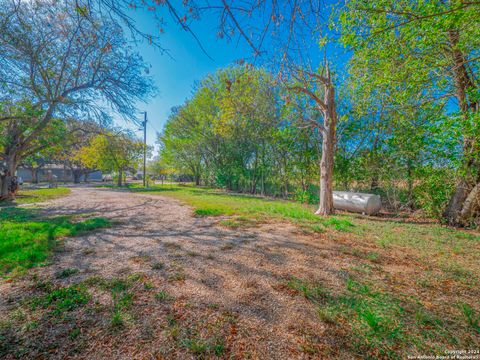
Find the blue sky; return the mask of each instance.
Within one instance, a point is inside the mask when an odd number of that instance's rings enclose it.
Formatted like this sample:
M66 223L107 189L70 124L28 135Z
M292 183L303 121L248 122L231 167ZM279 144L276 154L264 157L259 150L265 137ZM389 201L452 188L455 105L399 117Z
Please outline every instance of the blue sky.
M151 145L155 144L157 131L161 131L173 106L180 105L192 94L193 84L215 70L233 63L238 59L251 57L251 49L242 42L238 44L216 38L216 23L217 19L213 17L203 17L201 22L193 24L194 33L201 39L202 44L213 60L209 59L198 45L192 36L184 31L171 20L166 18L168 22L161 40L161 45L168 50L170 55L162 54L159 49L145 42L136 45L137 50L151 67L149 72L158 88L158 94L146 104L138 103L139 111L147 110L149 123L147 127L147 142ZM155 23L151 14L139 11L133 15L143 31L150 31L150 33L156 33ZM138 128L130 124L122 123L120 125L133 129ZM139 120L143 115L139 113ZM141 130L137 134L141 136Z
M173 21L169 15L165 14L166 23L164 27L165 31L161 38L160 42L163 48L168 49L170 55L164 54L157 48L145 42L135 45L136 49L150 66L150 73L158 89L158 94L146 104L138 103L139 111L147 111L149 122L147 129L147 143L155 146L157 132L161 131L173 106L181 105L185 100L191 96L194 84L210 73L214 72L218 69L232 64L238 59L252 59L252 50L244 39L237 39L231 42L224 39L218 39L216 35L219 18L214 13L202 14L202 19L191 24L193 30L212 59L203 52L192 35L183 30ZM151 34L158 34L157 24L151 13L145 10L132 10L131 15L141 30ZM329 58L337 63L333 65L338 69L344 66L348 57L343 49L337 44L330 44L328 51ZM320 62L322 57L316 44L316 39L311 38L312 46L310 57ZM133 130L139 127L123 122L119 124ZM141 136L143 132L139 131L137 135ZM144 116L139 113L140 120ZM337 0L331 0L332 5Z

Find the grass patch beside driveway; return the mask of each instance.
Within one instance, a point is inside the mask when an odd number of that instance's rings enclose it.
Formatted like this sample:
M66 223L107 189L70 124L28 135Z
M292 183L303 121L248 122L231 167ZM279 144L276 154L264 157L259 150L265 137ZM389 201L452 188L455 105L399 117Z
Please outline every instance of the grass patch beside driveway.
M69 188L59 187L57 188L53 188L31 189L21 190L15 199L13 204L28 204L47 201L51 200L68 195L72 192ZM6 203L7 205L11 205L13 203Z
M72 216L66 216L46 217L41 215L38 209L16 208L5 208L0 210L0 276L15 272L21 272L29 268L44 264L50 254L58 243L59 239L70 236L75 236L95 229L109 227L111 224L108 219L101 217L97 217L84 220L78 221Z

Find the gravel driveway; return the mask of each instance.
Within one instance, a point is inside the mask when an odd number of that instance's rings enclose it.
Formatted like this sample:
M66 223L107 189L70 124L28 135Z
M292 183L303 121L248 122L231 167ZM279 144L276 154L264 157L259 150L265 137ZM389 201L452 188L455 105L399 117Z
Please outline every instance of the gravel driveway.
M292 276L330 283L333 287L342 281L342 261L329 259L335 245L324 235L319 235L314 239L300 236L292 225L284 224L264 224L256 228L245 230L230 230L217 225L219 218L203 218L193 216L192 209L169 197L93 188L74 188L69 196L45 204L45 211L51 215L74 214L110 217L116 224L112 227L67 240L62 251L56 253L50 266L31 270L36 278L48 278L57 285L66 286L92 277L113 278L141 272L155 289L163 289L177 300L167 308L160 306L143 293L135 297L135 321L126 331L112 334L99 319L81 332L87 341L74 353L69 352L69 342L64 340L60 331L49 334L58 346L49 355L53 358L168 358L196 358L179 343L165 340L171 335L166 334L168 313L175 313L179 321L191 324L197 322L196 329L201 329L200 319L210 319L227 314L233 319L225 336L227 350L217 356L231 358L283 359L318 357L317 350L324 354L333 347L338 357L338 339L330 334L316 315L315 307L303 298L284 289L285 280ZM24 296L30 279L1 284L0 311L8 311ZM58 279L53 275L66 268L79 269L77 273L65 279ZM42 355L30 349L27 358ZM33 341L46 341L39 332ZM151 330L145 341L145 329Z

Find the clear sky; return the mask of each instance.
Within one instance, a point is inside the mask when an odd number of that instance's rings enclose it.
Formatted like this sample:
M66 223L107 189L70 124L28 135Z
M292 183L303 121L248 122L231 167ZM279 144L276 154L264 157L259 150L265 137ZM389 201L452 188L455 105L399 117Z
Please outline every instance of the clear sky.
M147 128L147 143L154 146L156 139L156 132L161 131L173 106L180 105L192 94L193 85L208 74L218 69L233 63L238 59L251 57L251 49L242 42L238 44L216 38L216 26L218 19L212 17L203 17L201 22L194 23L192 27L213 61L202 51L192 36L184 31L166 16L168 22L161 40L161 45L168 50L170 55L164 54L157 48L145 42L136 45L136 49L150 66L150 73L158 89L157 95L146 104L138 103L139 111L147 111L149 124ZM143 31L148 31L152 33L158 33L151 14L138 11L133 15ZM139 128L121 121L120 125L133 129ZM139 119L143 119L143 115L139 113ZM141 136L143 132L139 131L137 135Z

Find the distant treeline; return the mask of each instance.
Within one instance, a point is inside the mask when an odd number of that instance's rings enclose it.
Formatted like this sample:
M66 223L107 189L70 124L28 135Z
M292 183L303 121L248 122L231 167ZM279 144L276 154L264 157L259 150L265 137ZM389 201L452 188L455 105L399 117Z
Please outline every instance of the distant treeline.
M321 116L310 108L302 95L293 96L276 84L266 71L246 66L237 66L221 70L203 80L192 97L181 106L173 109L164 130L159 139L161 146L160 162L172 172L190 174L196 183L241 192L287 198L310 203L318 203L319 164L321 144L318 131L310 125L309 119ZM347 101L340 100L343 106L337 137L335 161L335 189L367 191L381 194L386 208L393 211L424 209L428 215L440 217L454 186L455 163L449 160L456 150L455 138L437 130L442 119L433 116L435 109L408 114L390 113L382 119L357 113ZM347 98L350 89L346 87L340 96Z

